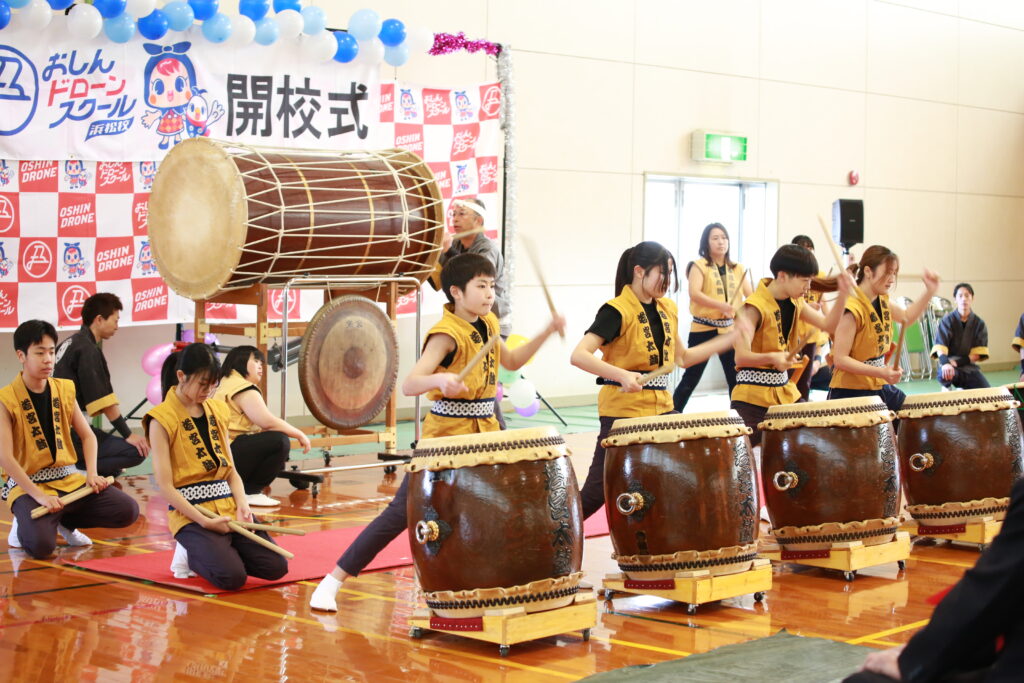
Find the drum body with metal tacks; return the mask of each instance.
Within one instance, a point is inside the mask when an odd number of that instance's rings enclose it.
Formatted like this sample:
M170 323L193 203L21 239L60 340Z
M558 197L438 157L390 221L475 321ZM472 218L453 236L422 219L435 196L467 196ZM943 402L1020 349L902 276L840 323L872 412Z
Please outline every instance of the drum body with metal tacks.
M894 415L877 396L775 406L768 409L765 421L757 425L763 432L761 477L773 533L779 544L790 550L803 551L827 549L834 543L859 541L866 545L876 545L893 540L899 521L900 478L892 420Z
M272 149L194 137L175 146L160 164L149 200L149 232L152 250L160 275L176 293L195 300L210 299L222 293L262 283L275 285L300 276L413 276L422 281L431 273L438 258L444 227L442 197L431 170L416 154L403 150L331 152L325 151Z
M1005 385L1015 399L1021 404L1018 408L1018 413L1023 425L1024 423L1024 382L1018 382Z
M369 423L384 409L394 389L398 370L398 352L396 335L390 319L375 302L361 296L343 296L328 302L315 315L308 325L300 347L298 373L301 392L308 410L323 424L338 429L349 429Z
M653 580L672 578L679 571L707 570L712 574L727 574L748 570L755 558L759 503L749 438L750 430L734 410L699 414L677 414L616 420L602 445L606 448L604 476L605 507L616 558L620 569L632 580Z
M564 440L552 426L426 439L420 440L407 467L409 480L407 506L410 541L420 587L425 592L427 605L437 616L458 618L480 616L487 610L522 606L528 613L566 606L574 601L582 574L582 514L578 486Z
M1006 387L988 388L908 396L898 414L901 421L898 442L908 502L907 509L918 523L929 526L947 526L979 521L985 517L1003 519L1008 508L1011 487L1024 473L1021 442L1021 422L1017 410L1020 404Z

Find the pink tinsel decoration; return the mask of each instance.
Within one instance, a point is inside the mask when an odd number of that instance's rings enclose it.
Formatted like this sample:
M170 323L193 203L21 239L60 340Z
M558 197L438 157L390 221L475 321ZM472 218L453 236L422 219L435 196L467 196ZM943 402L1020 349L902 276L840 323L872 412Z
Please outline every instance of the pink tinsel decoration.
M435 34L434 44L428 53L433 55L449 54L463 49L473 54L481 50L492 56L496 56L501 52L502 48L500 44L482 40L467 41L462 31L456 35L441 33Z

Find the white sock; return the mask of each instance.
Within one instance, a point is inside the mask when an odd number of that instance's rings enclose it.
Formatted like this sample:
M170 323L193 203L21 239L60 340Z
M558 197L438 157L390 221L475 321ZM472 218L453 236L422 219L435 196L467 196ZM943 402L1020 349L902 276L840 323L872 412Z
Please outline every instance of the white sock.
M8 546L12 548L23 548L17 534L18 523L17 518L12 518L12 526L8 538Z
M324 577L311 596L309 604L312 609L335 612L337 611L336 595L342 584L343 583L329 574Z
M191 578L197 575L189 568L188 561L187 551L182 544L176 542L174 554L171 562L170 569L172 574L175 578L182 579Z
M59 523L57 528L59 533L65 540L69 546L85 546L92 545L92 540L86 535L77 529L73 531Z

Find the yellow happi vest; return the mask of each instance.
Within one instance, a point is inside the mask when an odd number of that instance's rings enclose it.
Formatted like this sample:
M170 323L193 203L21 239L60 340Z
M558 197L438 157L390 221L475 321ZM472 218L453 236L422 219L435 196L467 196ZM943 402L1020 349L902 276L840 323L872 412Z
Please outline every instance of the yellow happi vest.
M256 386L235 370L230 375L222 379L213 398L224 402L229 407L228 427L229 435L232 440L238 436L244 434L260 432L260 428L251 421L234 399L236 395L250 387Z
M727 302L744 276L745 270L741 264L734 264L731 268L727 267L725 281L721 277L717 267L703 258L693 261L693 267L697 268L703 275L702 293L714 299ZM689 308L691 315L694 319L690 327L690 332L704 332L717 329L719 333L727 333L732 324L732 320L723 317L722 312L709 307L703 306L691 299ZM704 324L697 321L698 317L707 320L726 321L729 323L722 326Z
M223 401L212 399L204 401L202 406L208 421L209 437L214 449L214 453L208 453L205 445L193 420L178 397L175 388L171 388L162 403L149 411L143 418L143 429L148 436L150 420L156 420L168 433L173 486L180 488L225 481L233 469L227 437L222 428L229 423L228 406ZM192 504L203 507L219 515L235 518L236 504L234 498L229 496ZM168 515L168 526L172 535L192 521L172 507Z
M649 321L641 303L630 286L625 285L619 296L607 302L620 313L622 320L619 336L601 347L603 361L620 368L641 373L649 372L675 360L675 330L678 318L678 310L675 302L667 298L656 299L660 321ZM607 417L639 417L659 415L673 410L672 392L665 388L655 388L650 385L640 392L623 393L617 385L604 384L598 395L599 415ZM660 323L664 330L663 354L659 356L650 325Z
M52 410L56 455L51 453L20 371L11 383L0 390L0 400L12 417L12 457L47 495L59 496L80 488L86 483L86 477L74 468L78 456L71 445L71 424L76 404L74 383L70 380L53 378L47 380L51 392ZM8 489L6 499L9 506L25 492L20 486L14 485L12 479L12 487ZM33 476L46 477L50 471L55 475L61 471L57 468L67 468L68 475L46 481L36 481Z
M845 309L855 315L856 331L850 351L850 357L858 361L881 367L884 363L884 356L889 350L891 344L892 326L888 295L879 295L881 316L876 312L874 307L864 294L858 292L848 298ZM878 391L886 384L885 379L848 372L835 367L829 387Z
M745 300L745 304L754 307L760 315L760 323L754 334L751 344L751 351L757 353L789 352L800 351L796 347L800 339L801 326L800 317L804 303L803 298L791 299L795 306L793 322L787 338L783 333L780 307L768 288L772 278L764 278L750 297ZM788 373L776 370L772 365L753 367L737 367L737 382L730 397L734 400L765 407L795 403L800 399L799 389L788 379Z
M421 439L500 430L500 426L493 412L493 404L496 394L498 364L501 344L497 342L480 363L468 373L464 381L469 390L468 394L448 399L438 390L432 390L426 395L435 404L424 420ZM454 359L447 368L439 366L434 372L460 373L486 342L471 323L454 314L454 304L445 304L443 318L428 331L427 340L433 334L446 334L455 341ZM493 312L483 317L488 333L488 339L500 334L498 319ZM484 409L488 416L450 415L465 410Z

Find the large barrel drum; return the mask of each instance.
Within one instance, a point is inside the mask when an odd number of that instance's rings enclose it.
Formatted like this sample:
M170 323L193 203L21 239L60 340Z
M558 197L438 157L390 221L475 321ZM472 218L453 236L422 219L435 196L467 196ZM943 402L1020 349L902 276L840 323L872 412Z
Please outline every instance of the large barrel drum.
M262 283L279 284L297 276L365 276L369 278L402 274L424 280L431 273L438 257L444 228L442 197L430 168L414 153L398 149L378 151L325 151L272 149L195 137L176 145L160 164L149 201L149 232L153 255L161 276L176 293L194 300L209 299L221 293Z
M606 448L604 477L606 512L618 566L629 579L652 580L670 578L680 571L707 570L716 575L748 570L755 556L759 503L747 428L735 410L722 412L682 415L678 414L616 420L603 444Z
M762 480L773 533L780 544L790 550L821 550L839 542L859 541L866 545L885 543L893 539L899 523L900 479L892 421L894 416L879 398L873 396L769 407L765 421L758 425L762 432Z
M407 506L410 540L419 583L433 612L442 617L474 617L489 609L520 606L530 613L565 606L574 601L582 574L582 511L577 483L564 439L551 427L542 427L420 440L407 467L409 480Z
M908 396L898 415L901 421L898 443L908 502L907 510L919 524L930 526L948 526L977 521L987 516L1002 520L1008 508L1010 489L1024 471L1021 441L1021 423L1017 410L1020 404L1005 387L989 388Z

